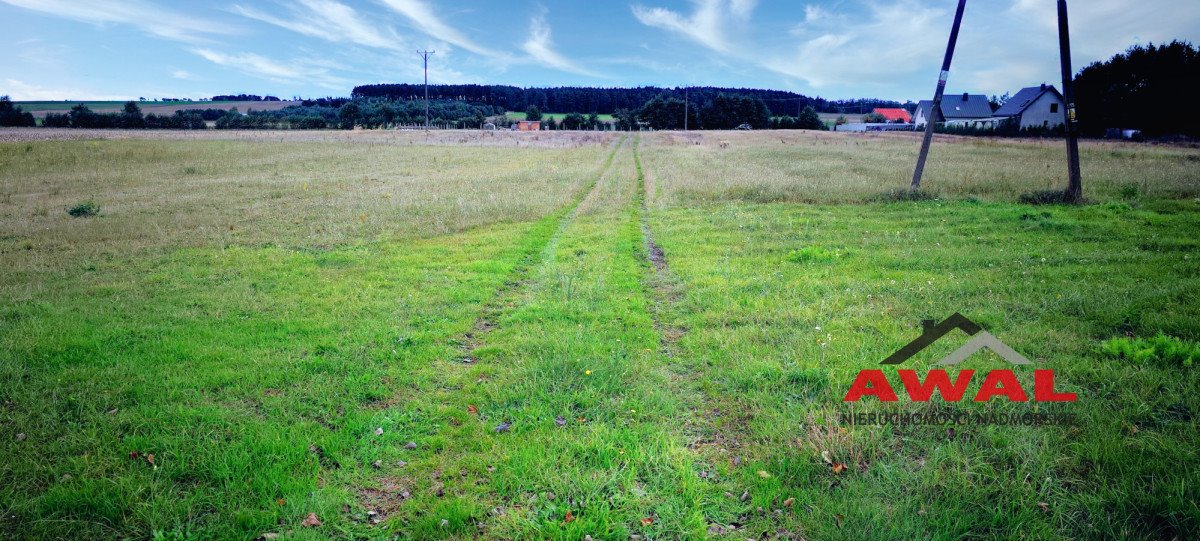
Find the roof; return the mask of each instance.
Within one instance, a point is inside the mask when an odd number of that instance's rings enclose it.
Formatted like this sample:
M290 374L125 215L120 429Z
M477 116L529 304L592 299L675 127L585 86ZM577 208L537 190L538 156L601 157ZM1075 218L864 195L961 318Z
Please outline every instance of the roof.
M912 123L912 117L910 113L904 109L898 108L876 108L874 112L883 116L888 122L902 121L908 123Z
M988 118L993 116L991 107L987 97L983 95L957 94L948 94L943 97L941 108L942 116L944 120ZM929 120L932 100L924 100L918 103L917 111L921 113L925 120Z
M1052 85L1043 85L1036 87L1028 87L1021 90L1007 101L993 115L997 117L1013 117L1021 114L1046 93L1051 92L1061 100L1062 97L1058 90Z
M959 95L946 95L943 99L941 106L941 111L946 119L982 118L991 117L993 113L988 98L984 95L957 94Z

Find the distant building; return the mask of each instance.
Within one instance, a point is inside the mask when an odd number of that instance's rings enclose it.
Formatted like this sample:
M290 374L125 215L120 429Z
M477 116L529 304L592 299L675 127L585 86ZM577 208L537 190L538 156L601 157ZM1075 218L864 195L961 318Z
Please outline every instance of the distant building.
M956 126L982 128L994 127L995 122L989 100L986 96L964 93L960 95L946 95L941 103L940 114L933 122L943 122L949 126ZM913 122L916 128L921 129L928 123L932 115L932 100L924 100L919 103L913 118Z
M876 108L873 112L882 116L889 122L896 122L911 123L913 119L912 115L907 110L900 108Z
M1052 129L1065 125L1065 106L1063 97L1055 87L1043 84L1039 87L1029 87L1023 89L1013 96L992 115L1003 121L1010 120L1015 121L1021 129L1036 128Z
M540 131L540 121L535 121L521 120L516 123L517 131Z

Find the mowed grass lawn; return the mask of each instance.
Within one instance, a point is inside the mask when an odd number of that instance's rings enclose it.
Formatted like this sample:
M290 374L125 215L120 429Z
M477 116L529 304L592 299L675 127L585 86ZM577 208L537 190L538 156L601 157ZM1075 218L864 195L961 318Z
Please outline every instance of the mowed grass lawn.
M1021 194L1061 184L1061 144L950 139L938 141L926 183L937 199L902 203L887 194L906 185L917 140L910 137L768 133L619 136L579 148L550 148L145 140L2 143L0 151L0 538L326 539L330 538L653 539L1188 539L1200 529L1198 369L1186 360L1200 338L1200 150L1088 143L1083 151L1088 206L1036 207L1016 203ZM960 311L1058 377L1058 390L1079 393L1077 403L842 403L853 377L920 334L920 319L941 319ZM1076 414L1072 426L848 426L839 413L945 411ZM1106 340L1152 338L1174 336L1176 355L1141 343L1132 359L1105 353ZM905 366L922 370L960 344L960 338L941 342ZM87 200L99 205L98 216L73 218L64 209ZM989 353L963 365L981 372L1005 365ZM1029 386L1034 367L1017 367L1017 376Z

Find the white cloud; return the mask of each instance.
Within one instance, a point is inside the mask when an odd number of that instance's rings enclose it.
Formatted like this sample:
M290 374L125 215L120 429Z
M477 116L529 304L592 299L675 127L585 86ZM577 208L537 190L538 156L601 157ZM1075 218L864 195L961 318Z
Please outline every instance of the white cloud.
M734 6L727 4L726 0L697 0L694 12L689 16L685 16L675 11L660 7L650 8L638 5L632 7L635 18L644 25L655 27L677 33L710 49L722 53L729 53L732 47L726 34L727 19L734 15ZM748 15L745 4L753 6L753 2L731 2L739 5L735 8L741 10Z
M351 7L333 0L301 0L288 6L291 18L285 18L250 7L234 4L232 11L243 16L290 30L305 35L336 43L346 42L371 47L398 50L407 48L401 37L391 28L377 27L366 20Z
M176 79L183 80L197 80L198 78L196 75L186 70L176 70L172 72L172 77Z
M93 100L116 101L131 99L127 96L110 96L100 95L92 91L73 88L56 87L52 88L24 82L24 81L6 78L0 88L0 95L9 95L13 101L57 101L80 100Z
M949 31L946 12L913 0L885 4L868 3L866 13L848 14L806 10L806 17L817 17L821 25L801 25L791 33L803 40L788 53L766 58L760 65L778 73L803 80L818 88L836 84L878 84L900 75L907 75L919 70L930 70L930 58L938 59Z
M486 47L473 41L461 32L443 21L432 9L429 5L421 0L379 0L385 5L407 18L418 28L431 37L480 55L495 58L504 58L503 54L490 47Z
M1085 3L1075 2L1069 10L1073 57L1086 61L1105 59L1135 44L1159 43L1179 39L1196 40L1200 35L1200 2L1171 0L1090 0ZM1022 41L1057 50L1057 3L1037 0L1014 0L1007 16L1031 22L1041 31Z
M126 24L134 26L152 35L171 40L192 43L207 41L206 35L233 33L228 27L190 15L164 9L141 0L89 0L85 3L66 0L0 0L8 4L65 18L96 24Z
M550 27L546 19L546 15L544 11L533 17L528 40L523 44L522 49L536 62L563 71L593 77L601 77L595 72L584 68L555 50L553 46Z
M326 88L344 90L350 86L351 82L343 78L331 75L327 67L297 61L281 62L253 53L245 53L227 54L207 49L200 48L192 50L194 53L215 64L237 70L243 73L286 84L309 82Z

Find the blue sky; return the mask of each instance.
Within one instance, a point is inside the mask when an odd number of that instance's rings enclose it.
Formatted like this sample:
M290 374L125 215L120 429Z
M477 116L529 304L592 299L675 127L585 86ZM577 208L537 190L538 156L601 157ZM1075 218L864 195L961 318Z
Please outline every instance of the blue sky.
M951 20L954 0L635 0L631 1L339 0L217 0L198 2L156 0L0 0L0 92L19 100L203 97L227 93L273 94L281 97L347 95L355 84L421 81L419 49L436 49L430 65L430 82L493 83L533 86L717 85L784 89L832 98L873 97L916 100L932 93ZM974 0L969 2L950 90L996 94L1058 79L1054 0ZM1071 14L1076 67L1111 56L1133 44L1184 39L1200 43L1200 0L1073 0Z

